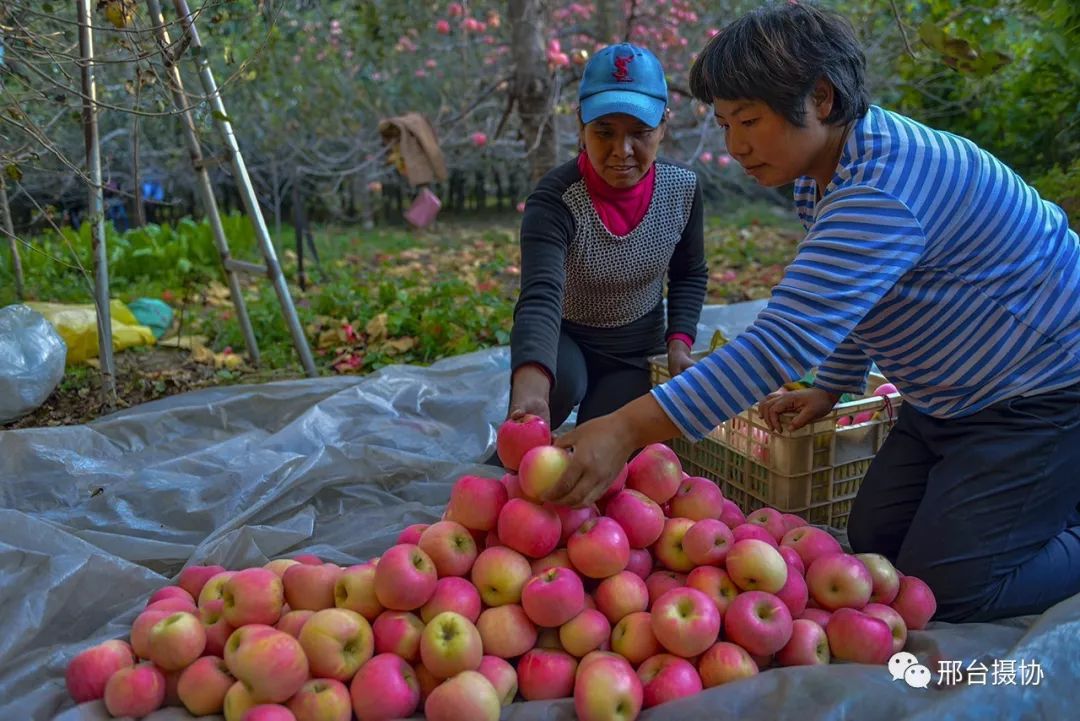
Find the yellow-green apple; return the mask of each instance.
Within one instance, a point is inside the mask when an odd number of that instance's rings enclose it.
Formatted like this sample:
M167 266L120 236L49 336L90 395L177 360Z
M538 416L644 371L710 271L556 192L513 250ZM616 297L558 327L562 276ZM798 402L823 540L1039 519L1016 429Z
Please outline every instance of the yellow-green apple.
M343 683L334 679L320 679L309 680L301 688L287 703L288 708L292 711L298 721L352 721L353 713L352 703L348 687Z
M430 557L416 545L408 544L398 544L387 550L381 557L375 569L374 585L377 599L381 605L390 610L409 611L421 608L433 595L438 578L436 568Z
M683 479L681 463L673 450L664 444L654 443L643 448L639 454L629 461L626 487L640 491L659 504L665 504L675 495Z
M906 644L907 638L907 627L898 611L885 604L870 602L862 609L864 613L883 620L890 628L893 638L893 654L902 651Z
M597 658L586 665L577 676L574 691L574 707L579 721L633 721L640 713L643 701L642 683L627 660L606 656Z
M775 548L779 548L779 544L775 539L763 526L747 521L738 526L732 527L733 538L735 542L747 539L755 539L760 540Z
M393 653L411 663L418 661L420 638L426 623L413 613L386 610L376 619L372 627L374 638L374 649L376 654Z
M162 706L166 691L166 682L162 671L149 662L117 669L107 681L103 695L105 706L112 717L133 717L140 718L148 715Z
M533 623L540 627L556 628L573 618L584 609L584 587L581 579L575 571L565 568L552 568L532 576L522 589L521 604L526 614Z
M199 596L197 605L201 609L212 601L219 600L223 600L224 586L227 581L235 572L233 571L224 571L213 576L205 582Z
M452 487L445 520L452 520L472 530L481 531L489 531L496 528L499 514L508 499L506 488L498 479L467 475L458 479Z
M224 599L209 600L199 610L200 619L206 632L206 646L203 651L204 655L223 656L225 643L234 630L233 626L228 623L224 616Z
M104 697L105 688L110 676L121 668L128 668L135 665L136 658L130 645L123 640L109 640L87 649L75 656L68 665L65 674L66 687L69 694L76 703L81 703L98 700Z
M823 627L811 620L799 618L793 620L791 637L786 645L776 653L775 659L781 666L824 665L830 662L830 652L828 639Z
M356 672L374 653L374 635L370 623L356 612L345 609L332 608L317 611L302 627L298 640L308 659L311 674L316 677L333 678L347 683Z
M443 612L426 625L422 633L420 643L420 656L424 666L437 677L445 679L450 678L461 672L478 668L484 651L481 636L476 626L462 615L452 612Z
M665 519L661 506L644 494L635 490L624 490L612 497L605 507L605 515L615 520L623 528L632 549L644 549L655 543L664 529Z
M741 646L754 656L768 656L775 653L784 647L791 638L793 619L787 606L773 594L762 591L744 591L731 601L724 615L724 631L726 639Z
M781 512L774 508L764 507L751 512L745 520L749 523L753 523L762 526L772 537L775 541L779 543L788 530L787 525Z
M210 578L227 569L219 565L193 565L183 569L177 578L177 585L186 591L194 601L198 599L203 587Z
M870 599L871 603L890 604L895 599L899 591L900 579L898 572L890 561L884 555L873 553L854 554L866 567L872 577L873 587Z
M504 707L513 703L518 693L518 681L516 669L507 661L494 655L484 655L477 671L483 675L494 687L500 700L500 704Z
M645 581L637 575L629 571L623 571L605 579L598 585L593 594L598 610L602 612L610 623L614 624L630 613L644 611L649 608L649 592Z
M373 657L361 667L352 680L350 687L353 710L360 721L388 721L410 717L420 704L420 686L414 669L409 663L392 653L384 653Z
M648 612L636 612L627 615L613 626L610 641L611 650L620 655L635 666L639 664L647 658L660 652L661 648L652 625L652 615Z
M502 543L530 558L541 558L555 550L561 537L561 528L558 515L549 509L525 499L512 499L505 504L499 515L497 533Z
M748 538L734 543L728 553L725 563L728 574L739 589L744 591L755 590L776 593L785 586L789 573L788 566L777 549L758 539Z
M500 478L500 482L505 486L508 500L514 498L520 498L525 497L521 488L519 476L515 473L506 473Z
M497 546L486 549L479 554L471 572L471 580L479 592L482 600L488 606L498 606L508 604L519 604L521 597L521 592L525 584L533 574L529 560L521 554L507 547Z
M659 643L670 653L685 658L691 658L704 652L717 640L721 626L721 615L709 596L688 586L670 590L658 599L651 612L652 629Z
M549 569L559 567L573 569L573 566L570 560L567 548L560 548L545 556L543 558L532 560L531 563L532 576Z
M419 687L420 695L420 704L423 704L432 690L442 683L445 680L437 678L421 664L416 664L414 667Z
M223 714L226 721L242 721L243 717L250 708L254 707L257 703L244 683L239 680L228 689L225 697L223 707Z
M687 531L682 541L683 549L691 562L696 566L718 566L723 564L731 547L734 543L734 538L732 532L723 522L713 518L706 518L695 522Z
M194 597L184 589L178 586L167 586L159 589L150 595L147 603L147 607L159 601L167 599L177 599L183 602L183 606L194 608L196 605Z
M425 625L435 616L444 611L453 611L459 613L475 623L482 609L482 604L479 592L474 585L464 578L450 576L439 579L432 597L424 605L420 611L420 616Z
M652 573L654 564L651 552L647 549L637 549L631 548L627 565L625 570L633 573L644 580Z
M869 601L873 587L872 577L864 564L852 555L840 552L819 556L808 566L805 578L809 593L820 607L832 611L844 607L862 609Z
M646 585L649 592L650 605L656 602L658 598L671 589L687 585L688 575L668 570L658 570L649 575L646 579Z
M551 490L557 484L570 462L570 453L565 449L550 445L535 446L523 455L517 473L523 498L538 502L544 501Z
M823 555L844 552L837 539L823 529L811 526L804 526L787 531L781 540L780 545L789 547L794 549L803 561L804 567L808 569L815 559Z
M420 539L425 531L429 528L431 524L421 523L416 523L408 526L402 530L396 540L396 544L407 544L418 545Z
M286 569L282 577L285 601L288 603L290 610L309 610L318 611L335 607L335 586L345 570L334 564L308 564L300 563Z
M563 649L572 655L580 658L602 646L611 637L611 625L606 616L597 609L586 609L559 628L559 639Z
M418 547L428 554L435 566L439 577L468 575L474 561L479 552L476 543L469 530L454 521L440 521L428 527L419 538Z
M789 568L789 572L785 584L776 594L787 606L793 618L797 618L804 612L809 598L807 585L803 576L793 571Z
M236 627L253 623L269 625L275 624L280 618L285 601L283 580L271 571L261 568L249 568L237 572L227 580L223 588L223 614L226 620L231 626Z
M834 610L825 629L832 655L837 660L871 664L886 664L893 653L893 638L892 631L886 621L850 607L844 607Z
M908 630L922 630L933 617L937 609L936 598L932 590L923 580L914 576L906 575L901 577L897 595L889 605L899 612L905 623Z
M296 721L295 715L285 706L278 704L259 704L249 709L243 716L242 721Z
M375 590L375 572L377 564L372 562L346 567L336 582L334 588L334 598L335 606L358 612L370 622L374 620L384 609L382 605L378 600Z
M671 701L695 695L703 690L702 682L698 671L689 660L670 654L658 654L643 661L636 671L643 687L643 708L650 708Z
M747 650L735 643L727 641L721 641L709 648L698 660L698 669L705 689L731 682L751 677L759 673L759 668Z
M800 575L805 575L805 565L801 557L796 550L789 546L780 545L779 550L785 561L788 565L790 570Z
M683 544L686 535L696 522L686 518L668 518L665 522L664 528L652 551L657 561L670 570L682 573L687 573L695 568L695 564L689 559Z
M229 671L223 659L217 656L203 656L195 661L181 672L177 685L177 694L184 707L194 716L200 716L223 713L225 695L236 680Z
M733 529L745 522L745 515L739 507L733 500L725 498L721 514L719 520L725 523L728 527Z
M692 570L686 579L686 586L700 591L709 597L722 615L726 610L731 601L739 594L739 590L724 569L712 566L701 566Z
M287 633L295 638L299 638L300 632L306 622L316 612L309 610L298 610L296 611L289 611L281 616L279 620L275 625L275 629Z
M272 572L281 577L288 568L299 563L300 562L294 559L284 558L278 558L264 564L263 568Z
M493 685L481 674L474 670L464 671L445 681L431 691L424 704L424 716L427 721L499 721L501 710L500 699Z
M523 655L517 662L517 679L521 696L528 701L567 698L572 696L575 683L575 676L577 665L577 659L564 651L539 648L534 648Z
M676 493L670 500L671 516L689 518L696 521L707 519L719 519L723 511L723 505L724 497L718 485L708 478L691 476L683 480Z
M303 648L298 640L287 634L268 626L254 624L235 629L225 646L225 661L231 673L247 687L252 700L258 703L282 703L298 691L309 676L309 664Z
M586 577L598 579L606 578L624 570L629 560L630 547L624 530L616 521L608 517L604 516L584 522L570 538L567 545L569 556L574 568Z
M552 503L544 503L545 507L555 512L560 521L561 532L560 543L565 544L569 537L586 521L600 516L595 506L589 506L578 508Z
M504 421L498 428L496 442L497 453L504 467L513 471L526 468L525 458L529 452L538 447L550 447L551 433L547 423L542 417L532 414L526 414L518 418L511 418Z
M521 606L516 604L509 604L486 609L481 613L476 625L481 637L484 653L506 659L516 658L535 646L538 635L536 627L528 617Z
M160 620L151 627L148 640L150 660L164 671L173 671L182 669L189 665L202 655L206 644L206 632L200 619L190 612L177 612Z

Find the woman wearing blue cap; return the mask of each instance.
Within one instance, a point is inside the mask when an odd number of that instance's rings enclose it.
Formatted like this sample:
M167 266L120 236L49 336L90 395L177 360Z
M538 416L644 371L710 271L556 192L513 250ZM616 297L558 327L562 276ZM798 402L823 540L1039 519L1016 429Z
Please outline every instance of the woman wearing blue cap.
M600 50L586 66L579 90L581 152L577 158L549 172L527 199L521 228L522 278L511 337L511 394L509 418L535 413L557 429L578 406L578 423L611 412L650 390L648 356L668 352L670 371L676 375L691 364L690 353L706 291L707 271L704 255L702 193L694 171L656 158L666 127L668 90L661 63L649 50L630 44L617 44ZM664 304L665 275L667 279L667 308Z
M1080 241L1061 208L1043 199L1011 169L973 143L871 104L864 83L865 58L849 24L839 16L804 3L764 6L732 23L711 40L692 67L689 84L696 98L713 106L730 154L763 186L795 185L795 206L808 232L765 309L746 332L649 394L558 439L558 445L574 447L572 464L547 501L586 504L602 493L635 448L681 435L699 441L717 425L757 403L773 430L781 426L780 414L794 413L788 428L797 428L829 412L843 392L862 392L872 360L905 396L902 411L861 484L849 518L848 533L853 551L882 553L902 571L926 581L937 596L939 621L982 620L1038 613L1080 591ZM772 390L818 366L812 389L767 398Z

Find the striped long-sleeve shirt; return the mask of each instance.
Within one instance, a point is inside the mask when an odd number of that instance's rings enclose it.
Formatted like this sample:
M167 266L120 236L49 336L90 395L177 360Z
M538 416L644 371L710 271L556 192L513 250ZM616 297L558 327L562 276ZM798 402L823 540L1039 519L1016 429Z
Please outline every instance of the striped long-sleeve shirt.
M941 418L963 417L1007 398L1050 391L1080 382L1080 243L1061 208L1043 199L1008 167L967 140L874 106L853 128L845 144L836 174L819 201L815 180L802 177L795 185L795 206L808 231L768 304L745 332L669 382L653 389L654 397L687 438L698 441L720 423L749 407L783 384L819 366L815 385L837 393L863 391L871 358L916 410Z

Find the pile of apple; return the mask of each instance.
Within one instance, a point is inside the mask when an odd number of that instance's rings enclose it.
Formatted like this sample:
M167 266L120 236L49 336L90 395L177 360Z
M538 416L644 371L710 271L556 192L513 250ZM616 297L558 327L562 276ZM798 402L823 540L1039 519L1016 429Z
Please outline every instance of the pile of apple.
M101 699L112 716L142 717L164 705L181 705L196 716L223 712L227 721L386 721L423 712L430 721L494 721L518 696L526 700L572 698L581 721L631 721L644 709L757 674L771 666L826 664L834 661L883 664L905 645L908 629L922 629L937 609L933 594L922 580L901 574L881 555L848 555L828 532L767 507L745 516L709 479L685 476L677 456L666 445L650 445L632 459L596 506L573 509L540 501L561 475L570 455L553 445L544 421L529 417L500 426L497 447L506 467L516 470L497 479L469 475L456 480L442 521L406 527L393 547L365 563L345 568L308 556L275 560L262 567L231 571L218 566L191 566L180 573L177 584L158 590L132 625L129 641L111 640L79 653L67 670L67 688L76 703Z

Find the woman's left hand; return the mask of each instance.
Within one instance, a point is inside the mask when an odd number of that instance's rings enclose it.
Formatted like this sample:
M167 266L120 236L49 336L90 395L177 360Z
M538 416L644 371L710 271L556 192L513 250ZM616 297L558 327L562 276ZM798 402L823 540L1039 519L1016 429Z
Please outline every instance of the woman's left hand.
M668 351L667 356L669 373L673 378L696 363L691 354L691 349L682 340L673 340L668 343Z

